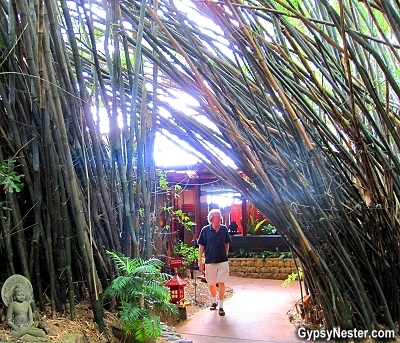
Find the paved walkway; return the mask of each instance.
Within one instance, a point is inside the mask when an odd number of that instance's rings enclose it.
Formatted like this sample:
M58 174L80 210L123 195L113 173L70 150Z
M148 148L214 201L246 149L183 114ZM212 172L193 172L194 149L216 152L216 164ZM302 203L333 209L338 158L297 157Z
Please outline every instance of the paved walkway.
M284 343L307 342L298 337L296 328L289 321L286 314L300 298L300 293L298 283L293 281L287 288L282 286L282 280L252 279L231 276L228 286L234 290L234 295L224 302L225 317L218 316L218 311L211 311L207 308L200 311L176 326L176 331L183 337L196 343L273 343Z

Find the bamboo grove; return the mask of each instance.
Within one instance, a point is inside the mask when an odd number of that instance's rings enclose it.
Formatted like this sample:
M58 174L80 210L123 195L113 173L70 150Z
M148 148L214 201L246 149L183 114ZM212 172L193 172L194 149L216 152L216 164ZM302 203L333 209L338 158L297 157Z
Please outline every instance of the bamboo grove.
M112 281L114 271L104 251L111 250L133 256L158 254L153 244L158 233L157 218L159 211L157 172L152 155L156 132L179 137L197 150L208 168L251 200L273 223L288 242L303 271L302 291L311 297L310 316L327 328L358 329L396 328L400 316L399 235L399 118L400 6L398 1L287 1L161 1L152 3L143 1L50 1L2 0L1 5L0 161L3 190L0 199L2 278L17 272L31 278L41 307L46 293L54 311L70 305L72 314L74 301L89 295L99 328L103 329L99 292ZM179 94L189 95L191 100L184 106L173 106L172 101L185 98ZM226 155L234 162L237 169L224 163Z

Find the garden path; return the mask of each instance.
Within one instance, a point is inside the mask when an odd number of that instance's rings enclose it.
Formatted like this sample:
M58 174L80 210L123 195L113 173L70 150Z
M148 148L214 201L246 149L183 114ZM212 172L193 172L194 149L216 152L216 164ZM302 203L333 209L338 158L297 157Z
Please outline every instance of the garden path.
M241 343L245 342L258 343L284 343L307 342L298 337L296 328L290 323L287 313L300 298L299 286L297 282L292 282L287 287L282 286L282 280L259 279L253 279L231 276L228 286L234 290L234 295L224 302L226 317L220 317L217 311L210 311L208 307L196 313L186 320L176 325L176 331L183 337L196 343Z

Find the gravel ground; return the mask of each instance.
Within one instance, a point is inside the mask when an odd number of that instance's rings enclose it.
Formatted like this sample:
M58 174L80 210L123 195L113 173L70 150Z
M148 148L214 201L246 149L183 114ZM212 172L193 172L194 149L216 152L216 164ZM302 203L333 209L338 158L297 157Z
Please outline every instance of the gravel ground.
M191 305L187 307L187 316L188 318L200 310L209 306L211 302L210 293L209 287L207 283L200 280L194 280L189 278L188 280L187 278L188 284L185 288L185 298ZM232 289L227 286L226 288L225 299L226 300L232 297L234 293Z

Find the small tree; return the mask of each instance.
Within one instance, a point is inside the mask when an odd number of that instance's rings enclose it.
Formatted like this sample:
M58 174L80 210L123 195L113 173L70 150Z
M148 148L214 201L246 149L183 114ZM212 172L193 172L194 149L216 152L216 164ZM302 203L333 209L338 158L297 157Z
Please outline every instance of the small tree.
M103 297L114 296L120 303L120 318L123 325L124 332L134 334L136 340L142 342L149 338L157 339L160 336L162 329L158 315L164 312L178 313L177 309L174 304L170 303L170 296L168 288L164 286L165 282L171 278L170 275L161 272L162 261L155 259L143 260L140 258L131 259L125 256L116 254L115 252L107 251L111 256L117 268L121 275L117 277L105 291Z

